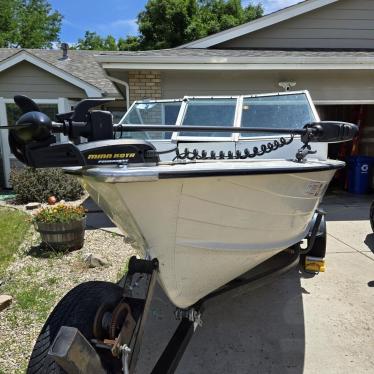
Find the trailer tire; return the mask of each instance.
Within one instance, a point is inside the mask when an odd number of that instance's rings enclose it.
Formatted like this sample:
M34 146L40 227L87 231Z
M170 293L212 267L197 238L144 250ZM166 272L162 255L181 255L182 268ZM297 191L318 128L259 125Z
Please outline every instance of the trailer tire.
M322 218L318 232L319 232L316 237L313 246L310 251L307 255L309 256L321 258L325 258L326 254L327 240L327 233L325 217L322 217Z
M373 233L374 231L374 202L373 202L370 207L370 222Z
M103 302L119 302L122 296L123 290L118 285L109 282L91 281L79 285L67 293L59 302L49 316L42 329L35 343L29 362L27 370L27 374L40 374L44 373L61 374L66 372L56 364L54 360L47 355L48 351L56 336L61 326L67 326L76 327L87 339L91 339L93 336L92 328L97 309Z

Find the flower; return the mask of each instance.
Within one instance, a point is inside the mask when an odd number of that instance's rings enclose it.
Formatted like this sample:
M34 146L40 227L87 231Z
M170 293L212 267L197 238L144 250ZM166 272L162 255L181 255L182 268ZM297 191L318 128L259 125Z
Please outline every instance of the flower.
M81 219L85 216L85 210L83 206L75 206L63 204L56 204L58 205L50 206L46 207L39 210L36 213L33 217L33 222L52 223L66 223L75 221L79 221Z

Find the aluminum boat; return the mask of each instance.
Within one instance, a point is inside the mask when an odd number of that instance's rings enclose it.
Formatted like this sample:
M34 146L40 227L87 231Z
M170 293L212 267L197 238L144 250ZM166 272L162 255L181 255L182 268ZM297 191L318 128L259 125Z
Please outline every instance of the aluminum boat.
M307 92L292 93L233 97L186 97L181 100L135 102L120 123L124 128L116 134L119 139L142 138L152 143L161 154L162 162L152 166L132 164L108 167L82 168L73 172L81 178L83 186L117 226L134 239L142 257L158 259L160 264L160 281L170 300L179 308L187 308L203 297L281 251L303 240L307 235L314 214L336 170L344 166L344 162L327 160L327 143L313 143L311 153L298 162L295 155L303 145L300 136L289 134L280 139L277 128L302 129L305 124L320 120ZM138 126L175 125L174 131L155 132L151 129L142 133L126 131L125 126ZM263 126L275 133L244 133L227 131L227 127L246 128ZM201 125L226 127L226 132L219 132L215 129L208 133L198 130L187 132L182 128ZM245 157L258 147L258 157ZM179 157L166 150L178 147ZM285 144L276 150L274 144ZM261 153L261 144L267 149ZM210 160L213 151L216 156Z
M114 124L111 113L93 108L106 103L110 99L87 99L77 104L72 112L59 114L55 123L40 111L36 103L24 96L16 96L14 100L23 113L15 125L0 128L9 131L9 145L14 155L23 163L32 167L63 167L66 172L78 177L89 194L119 228L130 238L139 255L130 259L127 273L118 284L97 281L81 284L68 293L49 316L37 340L29 362L28 373L56 371L94 373L134 373L145 324L157 279L176 309L175 315L181 322L151 373L173 373L197 326L201 324L203 304L215 296L286 271L308 252L304 265L321 269L326 247L326 234L322 213L317 209L336 170L345 166L343 162L326 158L328 143L352 140L357 133L356 125L338 122L321 122L308 93L302 91L263 95L224 97L187 97L176 100L142 101L134 103L119 124ZM287 261L250 276L246 273L260 264L266 267L274 260ZM134 286L145 279L144 296L134 295ZM57 143L56 132L69 137L69 142ZM306 237L307 249L301 249L300 243Z
M160 264L160 277L161 283L170 300L178 307L185 308L192 305L211 292L283 250L303 240L307 235L312 218L335 171L343 166L343 162L310 160L302 164L284 160L261 160L255 161L198 162L193 164L165 165L116 169L96 168L80 171L83 185L90 195L104 210L116 225L140 244L142 257L157 258Z

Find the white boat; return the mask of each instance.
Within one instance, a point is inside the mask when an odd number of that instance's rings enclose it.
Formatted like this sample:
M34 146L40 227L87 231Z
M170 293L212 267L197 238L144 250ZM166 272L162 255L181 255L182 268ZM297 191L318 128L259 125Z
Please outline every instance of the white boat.
M311 160L303 164L282 160L205 162L201 163L116 169L106 168L95 168L82 171L83 186L116 225L133 238L136 243L141 244L141 257L158 258L161 284L171 301L180 308L187 308L211 292L283 250L305 239L314 213L336 169L344 166L343 162Z
M16 96L15 101L24 114L9 131L9 144L14 154L21 162L34 167L65 167L66 172L77 176L90 195L118 227L129 236L141 259L131 258L125 280L117 284L90 282L79 286L66 295L50 315L37 341L29 363L29 372L33 373L45 367L61 367L68 372L74 366L76 372L104 372L109 365L113 372L134 372L145 322L157 279L176 308L176 317L182 320L152 373L173 373L194 331L201 321L202 304L210 298L244 284L254 281L256 277L236 278L290 247L288 263L270 270L279 274L297 261L302 251L297 244L307 237L309 254L324 253L326 245L314 246L322 220L322 213L316 211L336 170L345 166L343 162L327 159L327 143L352 140L358 130L354 124L321 121L307 92L290 92L278 94L228 97L186 97L180 100L145 101L135 102L119 125L113 125L110 112L88 110L106 101L101 99L87 99L78 104L73 112L59 115L55 124L28 97ZM133 297L132 292L136 274L148 279L144 298ZM54 133L64 133L72 142L57 144ZM260 279L268 277L265 270ZM89 141L81 144L82 136Z
M83 186L114 223L133 239L140 251L139 255L144 258L157 258L160 264L159 276L161 284L172 303L181 308L187 308L203 297L281 251L303 240L310 229L312 218L336 170L344 166L344 162L327 160L327 144L319 143L312 144L317 153L311 154L300 162L295 162L295 153L303 145L299 136L292 143L256 158L220 160L187 159L188 162L168 161L152 166L145 165L139 166L82 168L76 173L81 177ZM197 149L200 156L204 148L208 156L213 149L219 158L219 151L236 154L236 150L255 147L279 139L279 135L227 133L210 133L182 131L183 126L195 126L202 124L209 126L263 126L276 129L282 127L300 129L307 123L319 121L318 115L307 92L298 92L244 97L187 97L182 100L135 102L121 122L122 125L175 125L175 132L144 132L141 136L155 145L158 150L170 149L177 143L181 153L188 145L190 158L194 158L192 150ZM123 131L122 138L137 138L140 134ZM165 160L171 160L176 156L174 152L160 155ZM290 140L290 134L283 139Z

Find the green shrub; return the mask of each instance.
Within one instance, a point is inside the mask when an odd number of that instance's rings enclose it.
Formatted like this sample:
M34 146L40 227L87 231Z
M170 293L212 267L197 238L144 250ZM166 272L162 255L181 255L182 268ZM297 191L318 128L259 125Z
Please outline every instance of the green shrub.
M61 169L42 169L25 168L12 171L10 179L16 196L16 202L18 203L25 204L31 202L47 202L49 196L55 196L59 200L71 201L79 199L83 193L83 189L76 178L66 174L65 175Z

